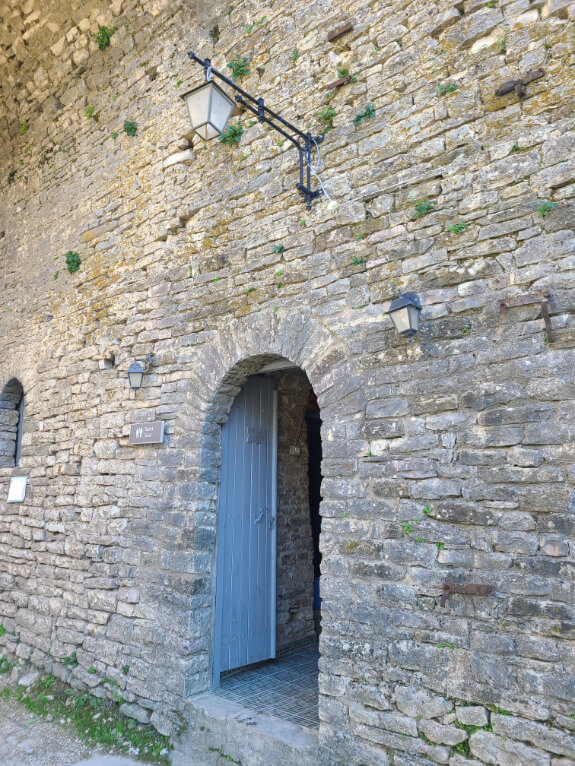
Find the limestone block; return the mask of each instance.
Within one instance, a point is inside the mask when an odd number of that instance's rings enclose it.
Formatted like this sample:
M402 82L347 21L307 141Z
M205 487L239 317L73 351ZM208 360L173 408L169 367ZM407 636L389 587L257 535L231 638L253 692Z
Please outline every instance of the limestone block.
M431 22L429 31L432 36L436 36L460 19L462 15L458 8L452 7L440 14Z
M564 755L575 759L575 736L558 730L554 730L543 724L511 716L504 716L493 714L492 719L493 733L510 739L526 741L535 746L559 755Z
M550 755L520 743L499 737L490 732L478 731L471 735L469 742L472 755L478 758L483 762L492 766L550 766L551 762Z
M457 720L466 725L482 727L488 725L488 714L486 709L480 706L464 706L462 707L456 706L456 710Z
M542 259L554 259L566 255L572 254L575 250L575 232L568 229L556 232L549 234L545 233L530 239L516 251L515 256L516 262L518 266L523 266L529 264L538 262Z
M546 19L552 16L558 16L562 18L567 18L568 11L571 6L573 6L573 0L549 0L543 7L541 13L541 18Z
M394 199L393 195L388 195L384 194L378 196L367 205L367 208L373 217L379 217L385 213L389 212L393 209Z
M540 171L531 176L530 180L530 184L533 190L542 195L548 194L550 190L556 187L564 186L568 183L573 183L575 180L575 159L567 162L558 164Z
M66 44L66 37L62 36L50 49L54 56L59 57L62 53Z
M538 22L540 17L538 11L534 9L521 14L515 18L515 23L518 25L529 25Z
M565 556L569 555L569 546L567 542L563 537L557 536L547 536L543 538L541 547L546 556Z
M33 686L40 678L40 672L36 670L30 670L21 676L18 681L18 685L25 687Z
M467 15L455 25L451 27L441 36L441 40L445 45L455 48L468 48L479 38L486 35L499 24L503 23L504 19L503 15L499 9L484 7L478 11L467 16Z
M418 724L419 731L423 733L430 741L440 744L444 744L454 746L466 740L468 735L464 730L453 726L446 726L430 720L421 720Z
M164 168L170 167L177 164L192 165L195 159L195 153L190 149L186 149L186 150L172 155L163 161L162 166Z
M146 725L150 723L150 713L139 705L135 704L127 704L125 703L120 706L120 712L128 717L136 720L142 724Z
M405 714L414 718L420 716L425 719L437 718L450 712L453 708L453 703L442 697L436 697L424 690L413 687L406 687L398 686L395 691L395 699L398 709Z

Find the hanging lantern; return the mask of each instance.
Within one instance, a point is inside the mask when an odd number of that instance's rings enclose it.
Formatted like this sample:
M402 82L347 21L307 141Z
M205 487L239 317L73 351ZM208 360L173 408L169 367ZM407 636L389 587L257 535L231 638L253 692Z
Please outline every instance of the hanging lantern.
M419 297L414 293L405 293L391 303L387 313L391 318L397 332L404 337L411 337L416 334L419 328L419 324L421 309L421 303Z
M148 371L152 357L152 355L148 355L145 359L135 359L128 369L127 374L131 390L138 390L141 388L144 374Z
M187 106L193 129L202 139L207 140L220 136L223 132L235 106L235 102L221 89L212 81L210 80L202 85L189 91L181 96Z

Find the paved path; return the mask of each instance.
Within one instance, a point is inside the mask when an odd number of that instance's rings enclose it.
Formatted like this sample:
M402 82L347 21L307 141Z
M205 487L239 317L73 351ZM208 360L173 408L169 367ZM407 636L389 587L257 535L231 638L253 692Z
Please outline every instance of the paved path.
M124 756L112 755L107 747L105 751L87 745L77 738L72 730L34 715L16 702L8 701L0 701L0 765L5 766L146 766L145 762L131 759Z

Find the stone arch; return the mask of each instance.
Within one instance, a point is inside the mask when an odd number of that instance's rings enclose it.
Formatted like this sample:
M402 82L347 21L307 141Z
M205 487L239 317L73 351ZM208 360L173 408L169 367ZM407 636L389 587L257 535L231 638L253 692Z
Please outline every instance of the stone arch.
M19 461L21 449L24 411L24 390L22 384L17 378L13 377L5 384L0 393L0 467L9 468L17 466Z
M334 471L329 465L337 461L357 459L359 422L363 416L365 403L349 349L341 336L329 330L309 314L303 313L280 316L269 313L230 322L210 342L200 349L192 363L191 378L171 445L185 454L188 479L175 489L187 509L187 525L196 557L194 565L204 578L203 606L193 611L185 627L201 625L201 632L193 633L191 641L204 655L204 662L198 662L198 656L187 663L185 694L190 695L210 688L214 638L216 532L221 456L221 429L235 398L248 376L258 371L264 364L279 358L287 359L305 372L318 400L322 415L323 472L322 495L322 513L331 516L338 512L345 513L345 504L351 496L360 494L358 473L345 480L347 484L357 483L358 489L349 493L339 480L332 478ZM189 640L182 636L183 644L190 646Z

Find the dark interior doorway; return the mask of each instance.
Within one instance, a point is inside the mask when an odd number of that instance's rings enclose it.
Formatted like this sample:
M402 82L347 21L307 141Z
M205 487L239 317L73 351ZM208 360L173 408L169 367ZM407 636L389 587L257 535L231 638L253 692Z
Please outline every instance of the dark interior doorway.
M321 420L319 408L314 391L310 390L306 419L307 427L309 499L310 520L313 545L314 593L314 617L316 636L321 633L321 588L320 584L321 572L321 553L319 544L321 529L321 517L320 512L322 475L321 470L322 451L321 434Z

